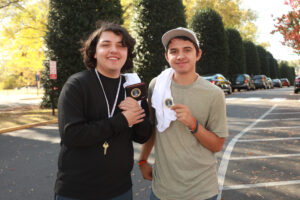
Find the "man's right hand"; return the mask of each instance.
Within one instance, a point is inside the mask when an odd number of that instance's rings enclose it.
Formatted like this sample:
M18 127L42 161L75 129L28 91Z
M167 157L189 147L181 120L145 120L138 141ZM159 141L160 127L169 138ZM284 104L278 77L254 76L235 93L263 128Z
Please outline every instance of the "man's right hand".
M151 165L147 164L149 163L145 163L139 166L139 167L144 179L151 181L152 181L152 169Z
M128 110L122 112L126 119L127 119L128 125L130 127L143 121L144 121L144 117L146 116L145 113L144 109L141 108L136 111Z
M128 97L120 103L119 106L120 109L123 110L123 114L127 120L129 127L130 127L143 121L145 119L142 119L146 116L145 111L138 103L136 100L130 97Z

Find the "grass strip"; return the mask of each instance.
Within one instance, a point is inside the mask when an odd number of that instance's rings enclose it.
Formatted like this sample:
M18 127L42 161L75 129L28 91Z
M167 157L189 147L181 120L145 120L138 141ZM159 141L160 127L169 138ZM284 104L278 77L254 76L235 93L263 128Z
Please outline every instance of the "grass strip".
M57 116L53 116L52 114L52 110L50 109L35 109L31 110L21 109L22 110L5 111L0 113L0 131L5 129L9 130L10 128L15 129L17 128L15 127L25 127L31 125L39 124L43 125L43 123L45 123L49 121L53 123L57 123Z

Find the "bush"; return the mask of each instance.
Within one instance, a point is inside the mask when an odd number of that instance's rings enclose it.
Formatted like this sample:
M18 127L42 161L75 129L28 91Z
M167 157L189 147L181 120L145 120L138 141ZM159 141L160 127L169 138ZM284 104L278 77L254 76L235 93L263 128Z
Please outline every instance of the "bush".
M266 55L268 62L268 66L270 74L270 77L273 78L278 78L280 77L280 73L279 72L277 60L273 58L273 55L269 52L267 50L267 55Z
M17 80L18 78L18 76L16 75L10 75L3 79L0 85L0 89L13 89L19 87L21 86L19 85Z
M242 73L246 73L245 53L244 52L243 42L240 34L236 29L228 28L227 30L226 28L226 33L228 41L229 50L228 65L228 71L229 77L232 77L232 75Z
M134 9L135 17L133 21L132 26L137 43L136 46L136 53L137 55L134 61L137 73L138 73L142 80L148 84L152 78L157 76L167 65L164 55L165 51L163 46L161 40L162 35L167 31L174 28L186 26L184 11L184 7L181 0L166 0L162 1L158 0L134 0Z
M221 16L217 12L211 9L198 10L191 20L191 28L197 33L201 50L202 48L202 56L197 65L197 72L201 74L220 73L226 76L228 75L227 71L228 67L228 58L229 52L227 40L224 27Z
M45 61L45 70L42 74L41 81L45 90L45 97L44 95L42 106L49 107L50 103L50 95L53 94L55 105L56 106L59 94L64 84L69 76L85 69L82 57L79 51L81 47L81 40L85 40L96 28L96 23L100 20L108 20L122 23L122 10L119 0L103 0L85 1L71 0L67 1L55 0L50 0L50 9L47 27L48 29L45 38L47 47L46 56L48 61ZM53 81L49 80L49 59L57 61L57 80ZM59 88L53 92L52 87Z
M246 72L250 75L257 75L261 73L260 67L260 63L256 47L254 43L250 41L243 41L245 51L246 63Z
M260 63L260 65L261 73L266 75L266 76L270 77L271 73L270 75L269 62L267 56L267 51L264 49L265 48L259 45L257 45L257 50L258 56Z

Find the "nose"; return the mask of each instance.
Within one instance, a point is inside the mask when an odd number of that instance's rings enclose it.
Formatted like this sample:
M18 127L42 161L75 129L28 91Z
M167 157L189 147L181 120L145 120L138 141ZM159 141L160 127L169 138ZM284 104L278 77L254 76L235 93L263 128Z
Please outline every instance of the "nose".
M117 52L117 46L116 45L112 45L110 49L110 52Z
M177 56L177 60L182 60L184 58L184 54L181 52L179 52Z

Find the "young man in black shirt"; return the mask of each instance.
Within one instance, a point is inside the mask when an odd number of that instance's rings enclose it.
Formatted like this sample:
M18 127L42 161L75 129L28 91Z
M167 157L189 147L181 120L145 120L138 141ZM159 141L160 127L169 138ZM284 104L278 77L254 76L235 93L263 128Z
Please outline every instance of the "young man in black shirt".
M61 149L58 162L58 172L55 186L56 200L107 200L132 199L132 191L131 172L133 165L133 148L132 141L143 143L147 141L151 134L151 125L145 113L147 106L147 102L141 102L141 107L138 101L130 97L126 97L125 90L123 84L129 81L131 76L124 77L121 73L132 69L133 65L133 50L135 41L129 34L127 30L118 25L107 23L94 32L85 43L82 49L85 64L88 70L77 73L71 76L65 84L60 95L58 103L58 110L59 130L61 138Z

